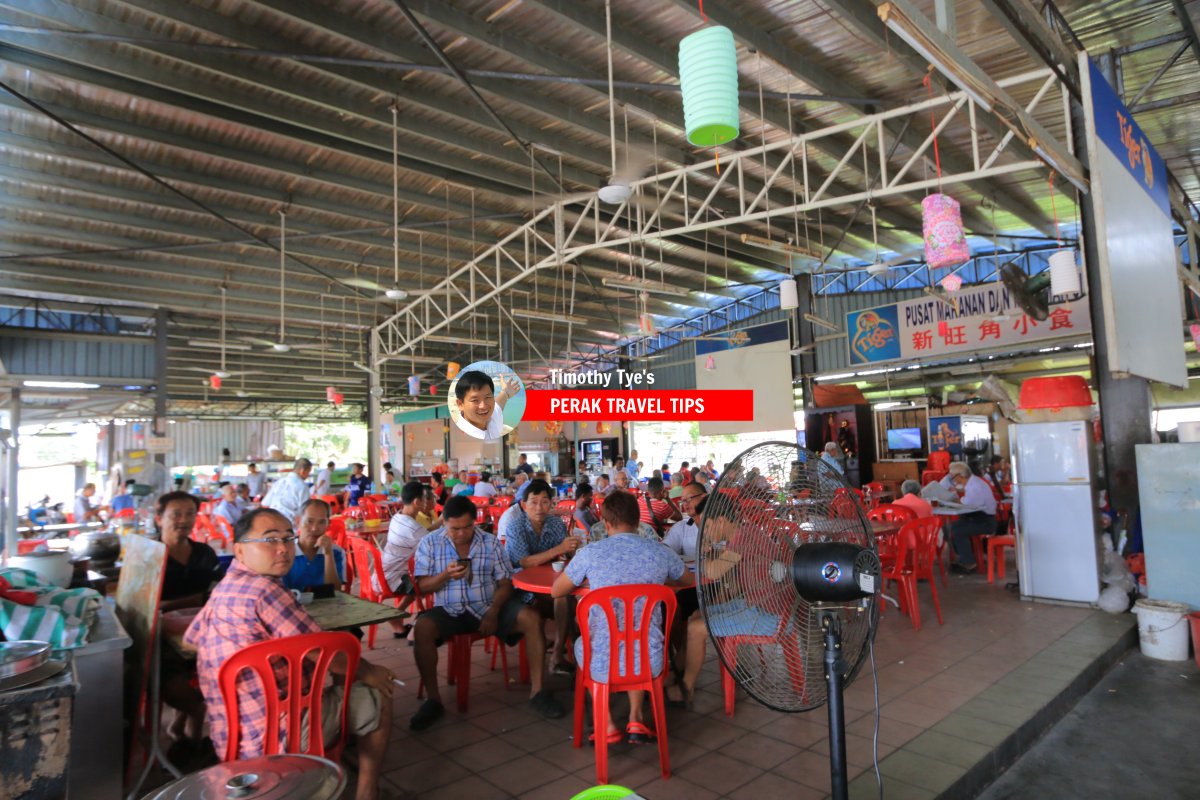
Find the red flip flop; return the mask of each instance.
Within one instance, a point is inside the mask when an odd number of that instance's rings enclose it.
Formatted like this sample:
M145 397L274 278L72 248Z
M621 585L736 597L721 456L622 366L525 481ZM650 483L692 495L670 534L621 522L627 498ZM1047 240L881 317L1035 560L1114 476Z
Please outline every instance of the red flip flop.
M620 743L624 737L620 731L612 731L607 734L606 740L609 745ZM595 743L595 733L588 734L588 743Z
M631 744L643 744L651 742L656 739L656 734L652 729L640 722L629 722L626 729L627 741Z

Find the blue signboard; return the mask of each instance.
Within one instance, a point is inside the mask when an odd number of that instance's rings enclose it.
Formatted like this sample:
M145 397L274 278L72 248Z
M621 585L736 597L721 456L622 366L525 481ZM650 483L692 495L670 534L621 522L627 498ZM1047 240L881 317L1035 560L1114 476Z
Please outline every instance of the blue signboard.
M899 312L896 304L851 312L847 314L847 329L849 340L850 364L861 364L898 359L902 357L900 337Z
M963 443L962 424L960 416L952 416L936 417L932 416L928 418L929 434L929 446L930 452L937 452L942 451L950 453L952 457L960 457L963 452Z
M1170 217L1170 205L1165 164L1135 121L1132 115L1108 83L1093 61L1089 59L1091 90L1097 138L1111 151L1162 211L1164 215Z

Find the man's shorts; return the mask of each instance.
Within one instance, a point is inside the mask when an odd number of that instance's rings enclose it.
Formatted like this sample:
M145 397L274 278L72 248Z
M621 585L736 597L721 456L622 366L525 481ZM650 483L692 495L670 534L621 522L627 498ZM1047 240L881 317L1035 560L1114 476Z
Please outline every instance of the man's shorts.
M449 614L441 605L421 614L419 618L431 618L438 630L438 645L456 635L474 633L478 631L481 620L469 612L456 615ZM518 630L517 617L525 605L518 597L514 596L509 599L500 610L497 627L495 634L500 637L509 645L514 645L520 640L522 635Z
M362 736L372 732L377 728L380 722L382 697L377 690L356 681L351 686L351 692L346 721L348 735ZM337 742L341 729L341 713L344 685L340 684L324 688L322 698L322 730L325 746L330 747ZM306 752L308 745L307 713L302 723L301 738L301 750Z

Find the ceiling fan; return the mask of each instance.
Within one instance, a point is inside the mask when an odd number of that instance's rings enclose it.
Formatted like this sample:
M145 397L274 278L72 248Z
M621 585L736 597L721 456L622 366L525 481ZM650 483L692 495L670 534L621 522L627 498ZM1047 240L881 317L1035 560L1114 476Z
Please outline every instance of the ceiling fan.
M279 309L279 337L274 341L260 337L246 336L239 336L240 340L272 348L275 352L284 353L294 350L317 351L331 351L332 349L323 344L298 344L294 345L287 342L285 327L285 288L286 266L286 210L281 209L279 213L280 217L280 278Z
M226 371L226 295L227 287L223 284L220 288L220 306L221 310L219 343L220 351L220 367L216 370L200 367L184 367L185 371L194 371L214 375L218 378L225 379L235 375L262 374L258 371Z

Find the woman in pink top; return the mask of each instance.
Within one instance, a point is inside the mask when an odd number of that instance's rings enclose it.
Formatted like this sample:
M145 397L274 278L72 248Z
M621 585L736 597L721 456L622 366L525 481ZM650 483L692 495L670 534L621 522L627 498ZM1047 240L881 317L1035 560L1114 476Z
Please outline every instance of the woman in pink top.
M911 479L903 482L901 489L902 496L894 501L894 504L904 506L913 510L918 518L933 516L932 505L920 496L921 486L919 482Z

